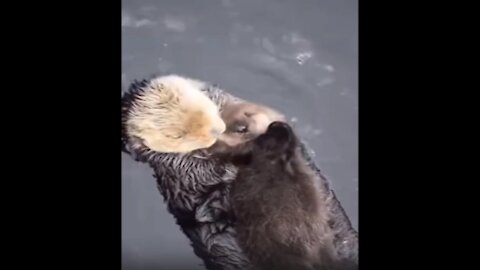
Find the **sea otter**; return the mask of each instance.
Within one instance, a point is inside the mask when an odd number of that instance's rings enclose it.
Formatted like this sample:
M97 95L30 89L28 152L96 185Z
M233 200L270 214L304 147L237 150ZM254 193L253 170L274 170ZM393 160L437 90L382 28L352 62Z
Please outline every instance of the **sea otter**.
M161 133L169 133L171 129L177 130L184 127L188 119L182 117L190 114L186 113L177 115L175 120L168 124L156 125L156 121L151 121L151 126L157 132L141 132L149 129L134 129L130 128L142 124L144 119L162 119L162 111L156 110L156 106L165 106L162 95L158 95L155 91L144 91L153 88L158 88L157 83L165 81L158 79L166 77L155 77L134 82L122 99L122 149L138 161L145 162L151 166L155 173L159 190L167 203L169 212L173 214L181 228L191 241L195 253L202 258L207 269L223 269L250 270L252 266L239 247L234 237L235 233L231 226L232 222L228 200L229 184L235 177L237 169L234 165L225 163L209 157L208 145L203 143L201 139L189 141L185 139L196 134L188 134L176 140L161 135ZM239 108L244 106L250 108L248 112L252 119L262 119L263 127L254 121L250 121L251 126L246 130L240 130L236 139L257 136L252 134L265 130L269 123L277 119L275 114L268 115L273 111L263 106L252 104L228 94L213 85L184 77L171 80L171 84L161 84L164 91L166 86L171 87L170 91L180 88L194 88L206 94L216 106L220 112L220 118L228 116L234 111L240 115L244 115ZM230 130L223 133L233 135L237 122L226 125ZM185 149L181 142L187 143L188 147L198 149L188 152L184 152L177 149ZM159 147L152 149L145 142L150 140L156 142ZM167 116L174 120L173 114L176 107L170 106ZM212 118L210 122L218 122L216 114L209 114ZM191 141L201 142L192 146ZM161 151L161 148L168 148L168 151ZM192 114L196 106L184 108L192 108ZM251 114L253 108L255 108L255 113ZM133 129L136 133L128 131ZM138 102L147 100L150 102Z
M236 240L236 232L232 225L234 221L229 201L229 194L232 181L236 178L238 167L230 162L223 161L213 157L208 149L200 149L186 153L168 153L151 150L141 139L143 134L132 135L126 131L127 123L131 116L130 112L135 104L131 99L144 98L151 92L141 90L143 86L150 85L158 77L152 77L133 83L129 90L122 98L122 151L130 155L138 161L148 163L154 171L159 190L167 204L169 212L175 217L178 224L190 241L196 255L202 259L207 269L212 270L247 270L254 269L251 263L246 257ZM208 83L186 78L190 86L199 89L209 97L217 106L226 125L226 131L217 139L227 141L224 136L231 135L229 142L235 144L242 142L243 138L254 138L261 129L266 130L268 124L278 119L274 114L270 115L262 128L248 128L245 133L245 128L240 125L234 124L229 119L238 120L238 117L229 117L229 112L234 111L241 116L240 105L250 102L231 95L214 85ZM347 259L356 261L356 250L357 236L333 192L329 192L328 207L336 213L329 223L335 232L336 249ZM321 184L329 190L327 180L322 177ZM309 165L316 169L315 164L309 159ZM146 113L155 108L146 108L142 111ZM308 154L304 152L304 156L308 158ZM318 170L317 175L322 176ZM266 119L260 115L260 119ZM249 119L258 119L254 117Z

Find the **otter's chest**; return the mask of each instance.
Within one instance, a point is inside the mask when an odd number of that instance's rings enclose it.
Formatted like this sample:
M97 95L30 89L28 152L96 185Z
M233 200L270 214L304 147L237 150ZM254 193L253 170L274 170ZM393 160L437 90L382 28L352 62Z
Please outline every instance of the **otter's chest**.
M165 162L152 166L155 172L158 188L168 206L170 211L174 212L191 213L188 215L193 215L197 222L212 222L222 217L224 213L229 211L228 197L230 188L229 183L236 177L236 171L226 166L212 162L182 162Z

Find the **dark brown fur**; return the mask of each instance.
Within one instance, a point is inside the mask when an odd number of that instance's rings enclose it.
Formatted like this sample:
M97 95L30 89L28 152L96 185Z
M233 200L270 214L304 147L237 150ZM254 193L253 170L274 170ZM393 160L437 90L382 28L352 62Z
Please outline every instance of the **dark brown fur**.
M325 196L321 188L318 184L319 180L314 172L308 167L299 150L299 141L289 125L281 122L275 122L270 124L265 134L260 135L254 140L232 147L224 145L215 149L217 155L233 162L240 167L238 175L232 185L231 196L231 202L236 220L235 226L239 243L252 263L262 270L307 270L342 269L335 266L335 252L333 244L333 235L327 223L328 219L328 209L324 206Z

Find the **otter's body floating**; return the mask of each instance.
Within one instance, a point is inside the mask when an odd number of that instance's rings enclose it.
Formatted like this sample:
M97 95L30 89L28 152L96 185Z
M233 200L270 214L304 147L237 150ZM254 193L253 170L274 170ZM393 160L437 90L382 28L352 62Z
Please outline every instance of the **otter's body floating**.
M190 241L196 255L202 259L207 269L212 270L253 270L252 266L237 243L234 230L232 224L233 220L229 203L229 197L230 185L235 178L238 170L234 165L210 157L206 151L200 150L182 154L157 152L150 149L136 136L130 136L126 128L132 107L136 98L142 97L144 87L154 82L155 78L140 81L132 84L122 103L122 147L124 152L128 153L138 161L148 163L154 171L159 190L168 206L168 210L175 218L178 224ZM341 258L356 264L358 259L358 237L349 220L326 179L322 175L307 152L306 147L302 144L302 153L309 165L318 175L321 180L321 186L328 192L324 202L329 211L330 219L328 223L334 233L334 242L336 251ZM226 103L243 101L212 85L194 80L196 87L205 93L218 107L221 112Z

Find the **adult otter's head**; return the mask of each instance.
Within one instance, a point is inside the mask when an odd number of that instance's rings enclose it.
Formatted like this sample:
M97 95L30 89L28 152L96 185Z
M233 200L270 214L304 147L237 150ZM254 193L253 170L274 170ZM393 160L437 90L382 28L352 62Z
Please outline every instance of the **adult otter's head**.
M263 105L242 101L240 102L230 102L225 104L221 115L226 125L226 130L219 138L219 142L227 144L229 146L235 146L253 139L264 133L271 122L280 121L286 122L285 117L273 109Z
M224 132L226 128L225 124L221 117L217 106L201 90L204 84L198 81L174 75L170 75L133 83L128 92L124 97L122 103L122 136L129 141L129 146L135 148L145 147L156 152L169 153L186 153L195 150L209 147L214 144L220 134Z
M284 122L277 122L270 123L265 133L257 137L253 142L253 148L252 153L254 157L265 158L272 161L281 160L288 161L291 159L299 145L299 140L295 134L291 126Z

